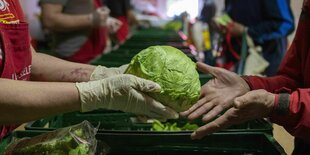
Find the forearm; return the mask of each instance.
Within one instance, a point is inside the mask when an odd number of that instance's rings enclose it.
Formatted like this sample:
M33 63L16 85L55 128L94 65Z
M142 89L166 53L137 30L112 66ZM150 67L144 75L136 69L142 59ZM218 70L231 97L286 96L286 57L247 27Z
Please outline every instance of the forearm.
M285 90L289 92L290 92L296 89L299 85L295 80L287 76L281 75L276 75L278 76L268 77L249 76L244 76L243 78L248 84L250 88L250 90L254 90L263 89L267 90L268 92L277 93Z
M63 32L67 32L79 30L86 28L91 28L93 24L92 21L90 14L73 15L64 13L60 11L59 7L63 7L62 6L53 4L42 4L42 17L43 25L47 28L53 31ZM58 11L53 11L56 10Z
M44 117L61 113L67 112L76 111L80 109L80 103L79 98L78 91L74 83L55 83L39 82L17 81L4 79L0 79L0 83L1 87L0 92L0 124L20 123L38 119Z
M95 68L96 67L91 65L85 64L75 63L62 60L45 54L33 52L32 70L31 75L31 80L36 81L48 81L69 82L76 82L89 81L91 75Z

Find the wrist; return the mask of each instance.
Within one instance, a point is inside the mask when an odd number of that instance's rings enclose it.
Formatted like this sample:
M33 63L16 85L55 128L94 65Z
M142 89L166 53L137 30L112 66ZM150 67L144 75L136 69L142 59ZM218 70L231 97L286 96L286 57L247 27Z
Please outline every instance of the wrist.
M89 19L92 27L96 27L100 26L100 16L98 12L97 11L93 11L90 15L89 13Z
M289 111L289 94L285 93L280 93L282 94L276 94L275 97L274 102L274 106L272 112L273 113L280 115L286 115Z
M98 80L103 79L108 77L106 74L106 73L108 69L108 68L103 66L97 65L99 66L96 66L94 70L91 74L90 77L90 81Z
M80 111L83 112L87 112L92 111L98 109L100 105L105 105L103 104L99 104L101 103L100 99L103 97L97 94L101 94L100 89L93 89L98 87L98 85L97 81L89 81L91 82L86 82L76 83L75 85L78 90L81 108Z

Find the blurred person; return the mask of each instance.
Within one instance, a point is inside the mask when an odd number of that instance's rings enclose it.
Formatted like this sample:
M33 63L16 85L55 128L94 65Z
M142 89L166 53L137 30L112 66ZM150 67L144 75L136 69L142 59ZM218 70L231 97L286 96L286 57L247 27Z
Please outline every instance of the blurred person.
M70 61L77 62L86 63L103 53L107 47L108 37L108 29L112 31L116 31L121 26L121 22L113 18L109 17L109 9L103 6L100 0L40 0L40 5L42 9L42 19L43 25L46 29L50 31L52 40L52 49L56 52L56 56Z
M119 44L120 43L124 43L128 36L130 28L130 24L136 24L138 23L137 19L136 19L131 7L131 3L130 0L103 0L104 4L108 5L107 6L110 10L110 15L115 18L122 22L122 23L121 27L117 30L116 34L116 38Z
M101 66L94 66L85 64L75 63L63 60L44 54L36 52L30 44L30 37L28 25L25 21L23 12L18 1L12 0L2 0L3 7L0 11L0 30L1 34L0 59L0 108L0 140L7 135L22 123L62 113L76 111L86 112L98 109L103 109L118 110L147 116L160 119L174 118L178 117L177 113L145 94L147 92L156 92L161 91L161 87L156 83L130 75L123 74L127 67L126 65L116 68L108 68Z
M203 6L201 11L200 13L199 20L208 24L209 25L211 25L212 19L215 17L217 9L214 0L204 0L203 2Z
M198 69L203 72L212 74L215 78L206 83L202 88L199 101L188 110L181 114L192 120L202 116L202 120L207 123L195 131L192 135L192 139L199 139L207 135L218 131L233 125L251 120L265 117L269 117L271 121L282 126L291 134L295 137L295 147L293 155L299 155L310 154L310 76L310 48L309 44L310 38L310 0L305 0L303 6L295 38L284 58L281 64L277 75L270 77L246 76L241 77L234 73L221 68L212 67L198 62ZM222 116L217 116L222 113Z
M227 35L224 44L226 47L225 53L228 63L231 62L236 63L241 59L238 56L241 50L241 37L243 32L246 31L253 40L254 40L255 44L262 47L263 56L269 63L269 65L265 71L265 75L270 76L275 75L278 69L280 63L288 47L288 43L287 36L293 32L294 28L294 20L290 6L290 0L225 0L225 12L232 18L233 22L226 27L225 33L231 36L231 40L227 39ZM229 69L229 66L226 68Z

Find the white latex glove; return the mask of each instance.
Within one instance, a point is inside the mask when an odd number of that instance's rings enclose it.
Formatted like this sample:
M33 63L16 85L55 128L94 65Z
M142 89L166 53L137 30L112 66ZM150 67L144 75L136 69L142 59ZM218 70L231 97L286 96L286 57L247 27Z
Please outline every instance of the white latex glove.
M91 75L90 78L91 81L104 79L109 77L117 75L122 74L125 72L128 67L128 64L124 64L126 65L123 65L119 67L112 67L108 68L103 66L97 66Z
M106 7L101 7L97 9L94 12L89 15L90 18L92 22L92 25L96 27L101 26L106 26L107 24L107 23L109 16L110 10Z
M107 20L107 26L110 33L114 33L121 27L122 23L121 21L115 18L111 17L110 16Z
M90 111L101 108L113 110L117 110L134 113L138 115L144 115L149 117L163 120L164 119L174 119L178 118L178 113L163 105L144 93L153 92L160 92L161 88L158 84L151 81L139 78L135 76L131 75L121 74L123 75L118 75L108 78L102 80L79 83L76 83L76 87L78 88L81 102L81 111L84 112Z

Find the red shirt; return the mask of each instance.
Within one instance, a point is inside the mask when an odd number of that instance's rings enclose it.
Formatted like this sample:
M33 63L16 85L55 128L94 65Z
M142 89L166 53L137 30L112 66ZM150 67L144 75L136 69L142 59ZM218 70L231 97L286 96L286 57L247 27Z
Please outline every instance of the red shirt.
M271 119L274 122L285 127L286 130L296 137L302 139L306 140L310 145L310 0L305 0L302 13L300 18L299 23L297 30L296 35L293 42L284 59L276 76L266 78L251 76L246 78L246 79L252 90L261 89L265 89L270 92L277 93L285 92L290 94L290 100L289 111L286 115L282 115L272 114Z
M18 0L0 0L0 23L5 24L17 24L21 22L25 22L24 15L21 7ZM1 45L0 52L0 72L2 72L3 68L3 56L2 47Z

